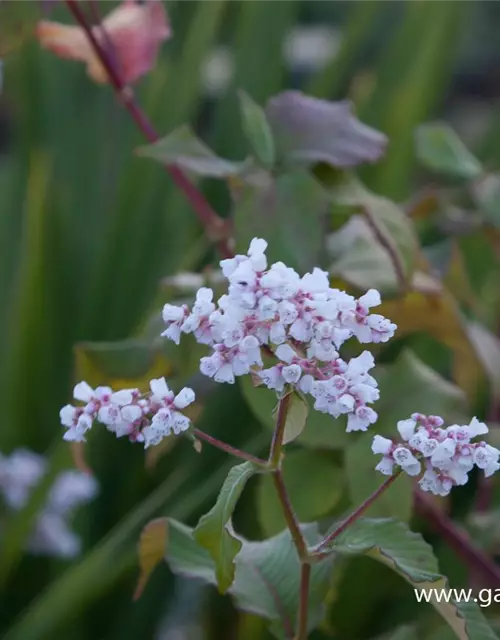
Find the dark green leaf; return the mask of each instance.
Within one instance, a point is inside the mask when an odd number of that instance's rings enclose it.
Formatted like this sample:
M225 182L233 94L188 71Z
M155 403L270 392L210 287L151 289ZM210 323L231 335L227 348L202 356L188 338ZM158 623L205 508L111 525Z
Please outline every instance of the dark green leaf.
M235 569L234 559L241 549L242 543L232 532L231 518L239 498L249 478L259 470L250 462L246 462L231 469L222 487L215 505L209 512L202 517L194 531L194 538L200 545L208 550L215 563L218 588L221 593L225 593L234 581Z
M251 542L241 538L242 548L235 560L236 566L235 581L228 591L235 599L238 608L269 619L284 622L293 630L298 605L300 568L298 556L288 530L279 535L260 542ZM210 556L194 539L190 528L174 520L170 520L169 546L166 553L166 560L173 572L186 576L200 579L216 586L215 566ZM309 625L311 629L318 624L322 615L322 605L328 589L332 566L330 561L315 564L312 568L309 600L310 614ZM301 525L301 530L309 545L314 545L321 539L316 524Z
M243 128L246 138L251 145L255 154L258 159L265 167L270 168L273 166L275 159L275 150L273 137L263 109L245 92L241 91L239 93L241 115L242 113Z
M416 150L419 161L426 167L432 171L452 177L467 180L471 180L480 176L483 170L479 161L471 154L451 127L443 123L431 123L419 126L416 135Z
M380 399L375 407L379 415L377 430L385 434L397 436L396 425L398 420L406 419L414 412L442 416L447 422L461 421L464 417L466 406L465 394L455 385L447 381L434 370L429 367L410 351L406 350L402 352L395 363L384 368L380 368L374 373L379 382L380 394Z
M337 250L339 254L331 269L332 273L336 274L358 287L364 289L375 285L376 280L385 281L385 289L389 289L391 281L398 284L398 275L400 271L407 281L411 279L416 259L417 239L411 222L402 210L393 202L370 191L360 182L352 176L345 176L342 181L330 189L334 205L352 208L353 213L359 214L348 230L340 230L337 244L341 245ZM348 237L350 242L346 246L345 241Z
M266 113L276 140L280 154L287 162L308 166L320 162L324 162L335 167L344 168L355 166L365 162L373 162L383 154L388 140L384 135L360 122L352 113L352 106L348 101L332 102L311 97L297 91L285 91L271 99L266 107Z
M307 450L299 450L286 453L283 463L283 475L288 494L291 502L299 520L303 522L311 522L327 515L338 503L342 496L344 485L344 472L333 459L331 453ZM257 500L257 514L261 525L266 535L273 535L286 528L286 522L271 478L267 475L263 475L258 479Z
M413 533L404 524L393 519L362 519L341 534L332 547L336 553L351 555L363 554L385 564L399 574L417 590L431 592L430 602L453 630L460 640L497 640L477 604L457 602L451 599L449 603L442 601L438 602L434 590L449 589L449 584L446 578L439 573L437 562L430 545L426 543L420 534Z
M292 393L292 395L286 417L284 433L283 444L286 444L295 440L299 437L305 428L308 415L308 405L302 397L296 393Z
M268 255L270 262L280 260L301 271L305 271L317 265L324 238L323 227L327 206L327 196L320 184L306 171L298 170L275 177L263 171L251 175L247 182L234 191L234 216L237 252L246 252L251 239L255 237L263 237L269 242Z
M206 145L198 139L189 127L185 125L180 127L165 137L152 144L138 148L136 152L139 156L152 158L166 164L174 164L197 175L206 177L221 178L236 175L242 171L245 165L220 158Z

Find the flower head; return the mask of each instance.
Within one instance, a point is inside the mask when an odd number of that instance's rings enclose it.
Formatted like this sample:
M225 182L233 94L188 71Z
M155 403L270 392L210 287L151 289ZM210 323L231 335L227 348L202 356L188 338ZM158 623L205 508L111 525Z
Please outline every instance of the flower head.
M483 441L471 442L473 438L488 432L486 425L473 418L469 425L453 425L442 429L444 422L439 416L427 416L420 414L413 414L410 419L399 421L397 427L403 441L399 444L380 436L375 436L372 445L372 452L383 456L376 469L382 473L392 475L394 467L399 467L410 476L416 476L424 472L419 481L421 489L442 496L447 495L454 486L466 484L468 477L468 473L476 466L484 471L486 476L490 476L500 468L500 451Z
M64 440L81 442L85 441L85 435L95 421L101 422L118 437L127 436L133 441L144 442L145 447L157 444L164 438L172 434L178 435L189 428L191 422L181 411L194 402L195 396L193 389L185 387L176 395L169 387L164 378L150 380L150 394L143 395L136 389L127 389L114 392L110 387L98 387L94 390L85 381L77 384L74 390L74 398L85 404L79 406L67 405L60 410L61 423L66 429Z
M378 419L376 412L368 406L379 398L376 380L368 372L375 364L372 354L367 351L349 361L344 361L339 354L340 347L352 336L362 343L387 341L394 333L396 326L382 316L371 314L370 309L381 303L380 294L372 289L358 299L330 286L328 274L318 267L302 276L281 262L268 266L266 255L267 242L254 237L246 255L238 255L219 264L228 282L228 291L215 304L212 290L203 288L198 291L193 308L165 305L163 315L167 328L162 335L178 343L182 333L193 333L197 341L211 347L212 352L200 360L200 372L218 382L233 384L238 376L254 372L268 388L281 392L287 384L313 396L315 409L335 417L347 415L347 431L365 430ZM262 350L274 355L278 362L264 369Z

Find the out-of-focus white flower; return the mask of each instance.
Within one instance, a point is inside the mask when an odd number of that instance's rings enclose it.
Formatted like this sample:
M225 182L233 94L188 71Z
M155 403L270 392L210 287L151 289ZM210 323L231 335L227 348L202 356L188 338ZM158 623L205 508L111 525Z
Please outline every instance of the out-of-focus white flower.
M387 475L392 475L394 467L398 466L410 476L420 475L423 466L424 473L419 481L421 489L442 496L447 495L454 486L465 484L474 465L483 470L487 478L500 468L500 451L483 441L471 442L472 438L488 433L488 427L474 417L468 425L452 425L443 429L444 420L438 416L427 416L420 414L413 414L410 419L399 421L397 427L405 444L398 444L380 436L375 436L372 445L372 452L383 456L376 469Z
M81 542L79 538L71 529L68 520L74 510L93 499L98 491L98 485L94 478L80 471L68 470L59 474L50 489L45 502L35 521L34 528L27 541L27 550L34 554L70 558L75 556L80 552ZM10 510L16 511L24 507L37 484L41 481L47 470L47 462L44 457L24 449L18 449L9 456L0 456L0 495ZM84 390L87 399L89 390L80 385L79 390Z

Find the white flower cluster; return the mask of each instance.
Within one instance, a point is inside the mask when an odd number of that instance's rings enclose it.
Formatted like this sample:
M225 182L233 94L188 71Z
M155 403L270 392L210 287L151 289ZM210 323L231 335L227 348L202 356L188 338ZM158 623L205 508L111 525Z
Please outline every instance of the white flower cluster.
M146 447L158 444L162 438L173 434L177 435L189 429L190 421L181 411L195 401L195 395L192 389L185 387L176 395L169 388L164 378L151 380L150 385L151 393L145 395L135 388L113 392L110 387L98 387L94 390L84 381L74 387L74 398L84 404L80 406L67 405L60 410L61 424L67 428L64 440L76 442L84 442L86 433L92 426L95 421L101 422L118 437L128 436L131 441L143 442Z
M45 505L36 518L34 528L27 542L27 550L33 554L69 558L76 556L80 552L81 542L79 538L69 527L68 520L74 510L79 506L91 500L97 494L97 484L94 478L80 471L68 470L59 475L50 489ZM17 511L25 506L33 490L47 472L47 463L44 457L24 449L18 449L9 456L0 456L0 494L7 508L12 511Z
M413 414L410 419L399 421L397 427L404 443L397 443L379 435L375 436L372 445L372 452L383 456L376 469L386 475L392 475L395 466L400 466L409 476L416 476L424 472L419 482L421 489L442 496L448 495L453 486L466 484L469 472L476 466L483 470L487 477L496 472L500 467L499 461L500 451L483 441L472 443L474 437L488 433L488 427L474 417L469 425L452 425L446 428L441 428L444 423L443 419L437 416L427 416L420 414Z
M393 336L396 326L380 314L370 314L370 308L380 304L380 294L372 289L358 299L330 286L327 273L317 268L301 277L294 270L279 262L268 268L265 252L268 243L261 239L253 239L247 256L241 255L220 262L222 272L229 282L228 292L220 297L216 305L213 301L213 290L206 288L199 289L193 307L165 305L162 316L168 328L161 334L178 344L182 333L193 333L198 342L212 347L212 353L200 361L200 371L218 382L234 383L235 377L255 372L266 386L279 392L288 384L314 396L316 409L336 417L348 414L348 431L365 430L377 420L377 413L367 406L379 398L376 380L367 373L374 365L373 356L367 351L348 362L340 358L338 350L345 341L354 336L362 344L385 342ZM274 354L279 362L270 368L263 369L262 349Z

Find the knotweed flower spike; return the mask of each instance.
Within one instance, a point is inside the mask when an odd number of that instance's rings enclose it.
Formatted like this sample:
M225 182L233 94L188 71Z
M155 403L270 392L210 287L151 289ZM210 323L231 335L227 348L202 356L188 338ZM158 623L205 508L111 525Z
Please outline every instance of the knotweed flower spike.
M173 434L177 435L189 428L191 421L180 411L195 401L195 395L192 389L185 387L176 395L169 388L164 378L150 381L151 393L143 395L136 389L128 389L115 392L109 387L98 387L94 390L84 381L74 387L74 398L82 403L80 406L67 405L60 410L61 424L67 428L64 439L68 441L84 442L86 433L92 426L95 421L101 422L118 437L127 435L131 441L143 442L146 448L159 443L163 437Z
M499 459L500 451L483 441L471 442L473 438L488 433L488 427L474 417L469 425L452 425L442 429L443 419L437 416L427 416L416 413L407 420L399 421L397 427L403 442L398 443L378 435L373 438L372 452L383 456L376 469L386 475L392 475L397 465L410 476L417 476L423 473L419 481L420 489L442 496L447 495L454 486L466 484L469 472L476 466L484 471L486 478L500 469Z
M228 292L214 304L212 289L204 288L198 290L194 307L165 305L163 315L167 328L162 335L178 344L182 333L193 333L198 342L211 346L212 353L200 361L200 371L218 382L234 383L235 377L254 372L264 385L279 392L289 385L315 398L314 408L336 418L343 414L348 416L347 431L364 430L378 418L376 412L368 406L380 397L376 381L368 372L374 365L373 356L367 351L347 362L340 357L338 350L352 336L362 344L385 342L393 336L396 326L380 314L370 314L370 309L381 303L379 292L372 289L358 299L330 286L327 273L317 268L301 277L294 270L279 262L268 268L265 252L268 243L261 239L254 239L246 256L242 255L220 262L222 271L228 282ZM263 368L262 348L275 354L278 363L269 368Z

